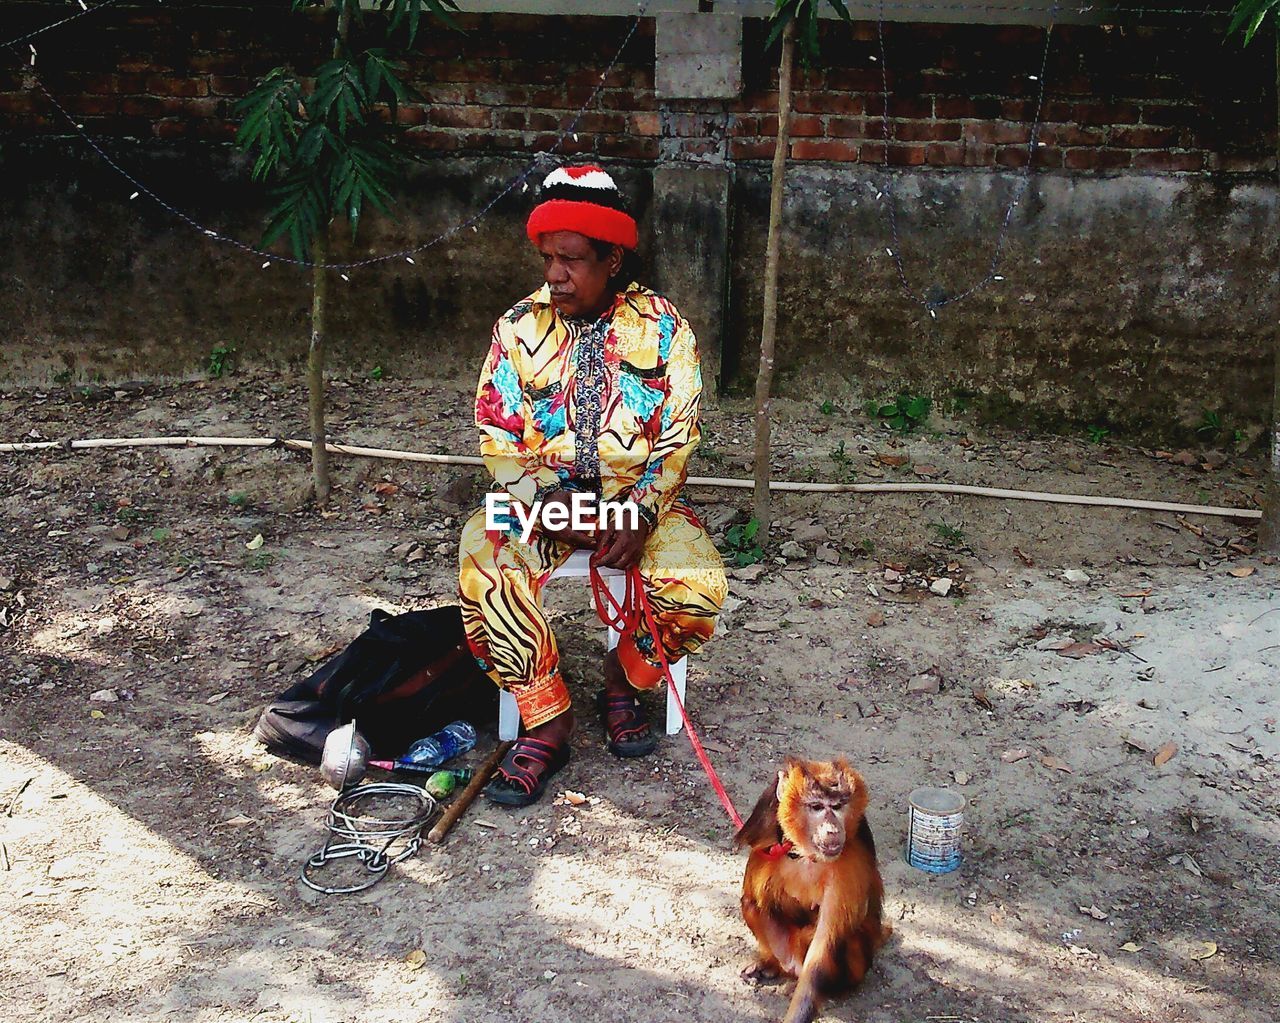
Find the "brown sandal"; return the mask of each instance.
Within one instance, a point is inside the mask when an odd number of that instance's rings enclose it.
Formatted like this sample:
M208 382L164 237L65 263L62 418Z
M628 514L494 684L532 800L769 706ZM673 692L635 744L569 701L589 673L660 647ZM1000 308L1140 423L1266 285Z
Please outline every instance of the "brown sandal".
M606 744L609 751L620 758L635 758L649 755L656 749L657 740L652 731L647 714L637 698L630 695L615 695L603 690L598 693L597 704L605 723Z
M498 768L495 778L483 791L491 802L516 807L528 806L538 801L544 793L547 781L569 762L571 752L568 742L558 746L528 735L518 738Z

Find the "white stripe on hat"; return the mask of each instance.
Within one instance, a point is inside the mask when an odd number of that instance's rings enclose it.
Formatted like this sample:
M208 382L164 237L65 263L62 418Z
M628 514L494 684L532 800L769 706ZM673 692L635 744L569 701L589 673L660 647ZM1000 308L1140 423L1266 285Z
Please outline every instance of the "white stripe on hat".
M617 192L617 186L612 177L601 168L572 168L577 174L571 175L568 168L559 168L550 173L544 180L542 188L547 188L557 185L564 185L582 187Z

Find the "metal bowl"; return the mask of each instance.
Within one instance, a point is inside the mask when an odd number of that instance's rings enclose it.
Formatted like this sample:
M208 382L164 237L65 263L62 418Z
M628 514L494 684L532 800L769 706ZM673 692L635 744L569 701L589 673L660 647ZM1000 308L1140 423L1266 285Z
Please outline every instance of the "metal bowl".
M323 778L332 787L340 791L361 781L366 774L371 753L370 743L356 730L355 723L351 722L332 731L327 738L323 750L320 770Z

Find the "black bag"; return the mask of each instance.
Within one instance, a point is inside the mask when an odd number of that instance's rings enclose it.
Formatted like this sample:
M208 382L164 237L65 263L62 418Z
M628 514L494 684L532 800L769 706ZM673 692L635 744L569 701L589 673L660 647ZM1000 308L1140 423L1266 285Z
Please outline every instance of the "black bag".
M378 758L395 759L414 741L435 732L451 721L464 719L481 728L496 719L498 688L478 667L467 643L458 605L392 615L379 609L372 611L368 629L305 680L290 687L264 709L252 734L273 751L318 764L328 732L353 719Z

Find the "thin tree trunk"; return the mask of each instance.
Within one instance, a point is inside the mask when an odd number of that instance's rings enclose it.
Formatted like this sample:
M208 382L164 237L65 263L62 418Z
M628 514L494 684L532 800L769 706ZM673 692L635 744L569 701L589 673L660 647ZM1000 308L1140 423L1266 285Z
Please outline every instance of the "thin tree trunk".
M307 367L308 401L314 495L317 507L327 507L331 492L326 423L325 343L327 330L328 272L323 268L329 259L329 234L331 226L327 220L318 231L312 247L312 315ZM349 31L350 9L344 0L333 0L337 15L332 53L335 60L341 56Z
M327 323L328 273L322 266L328 259L329 248L328 237L329 228L327 224L321 227L313 246L313 259L317 265L313 268L311 329L307 368L312 465L316 504L322 508L327 506L331 489L325 419L325 342Z
M766 255L760 359L755 392L754 497L754 517L759 524L758 538L762 544L767 540L771 523L770 480L770 397L774 370L782 211L791 109L791 82L795 43L795 18L784 27L779 75L779 104L778 131L772 169L770 211Z
M1280 553L1280 331L1273 340L1274 355L1273 370L1273 405L1269 436L1270 460L1264 495L1263 516L1259 524L1258 541L1259 548L1274 553ZM1277 176L1280 177L1280 15L1273 16L1272 25L1275 35L1276 59L1277 144Z

